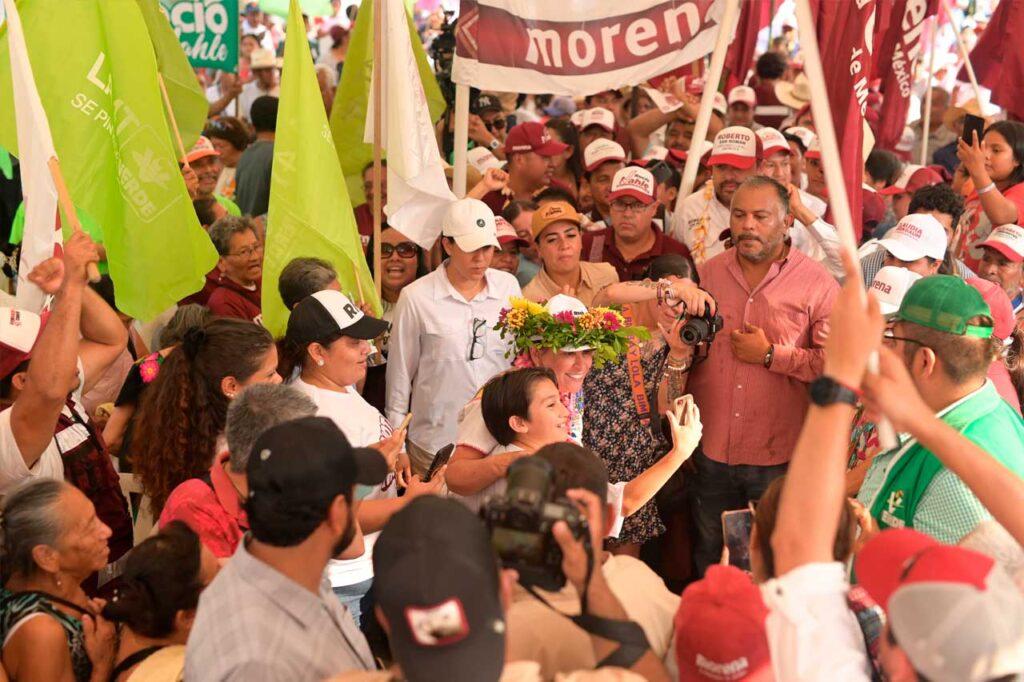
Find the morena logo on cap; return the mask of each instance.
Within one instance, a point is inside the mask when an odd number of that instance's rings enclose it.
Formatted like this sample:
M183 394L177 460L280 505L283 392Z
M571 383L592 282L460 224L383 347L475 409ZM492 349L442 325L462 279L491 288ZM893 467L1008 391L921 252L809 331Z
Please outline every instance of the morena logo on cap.
M902 222L897 225L894 233L905 235L913 239L921 239L923 236L923 230L917 226L906 222Z
M871 283L871 288L879 291L885 294L892 294L892 289L891 285L877 279Z
M632 167L621 170L615 175L612 191L616 191L631 188L637 189L648 195L653 195L652 176L649 172L638 172L642 170Z

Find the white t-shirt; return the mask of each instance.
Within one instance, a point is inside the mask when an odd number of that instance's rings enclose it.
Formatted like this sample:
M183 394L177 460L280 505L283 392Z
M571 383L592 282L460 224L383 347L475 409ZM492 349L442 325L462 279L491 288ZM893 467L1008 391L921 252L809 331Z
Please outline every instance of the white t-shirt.
M365 401L355 388L350 386L343 392L324 389L310 385L296 377L292 385L311 398L317 406L317 414L331 419L345 435L353 447L368 447L391 435L393 428L386 418L375 408ZM348 560L331 560L326 568L332 587L348 586L373 578L372 555L373 547L380 531L364 535L365 550L362 556ZM378 485L364 500L393 499L397 497L397 486L393 477L390 473L383 489Z
M704 185L685 198L672 216L669 232L670 236L686 245L690 250L695 262L699 266L708 260L725 251L725 243L720 238L721 234L730 228L730 208L719 201L714 192L712 180L708 180Z

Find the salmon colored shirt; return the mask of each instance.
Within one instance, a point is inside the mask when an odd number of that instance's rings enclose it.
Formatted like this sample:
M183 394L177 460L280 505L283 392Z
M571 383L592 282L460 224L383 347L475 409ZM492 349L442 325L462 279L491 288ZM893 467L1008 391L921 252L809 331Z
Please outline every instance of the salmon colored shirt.
M229 457L229 453L225 451L217 456L209 472L209 482L199 478L187 480L173 490L162 511L159 521L160 528L175 520L183 521L198 535L201 542L218 558L228 558L234 554L248 526L247 518L238 493L223 468Z
M699 269L701 285L715 297L725 325L712 344L707 359L693 367L687 386L701 412L704 454L712 460L732 465L777 465L789 462L808 406L808 383L821 374L824 360L823 342L828 330L828 320L839 286L826 269L793 247L785 259L774 263L762 281L751 290L739 265L735 247L705 262ZM761 363L743 363L733 355L729 334L749 323L763 329L769 342L775 345L773 362L767 370Z

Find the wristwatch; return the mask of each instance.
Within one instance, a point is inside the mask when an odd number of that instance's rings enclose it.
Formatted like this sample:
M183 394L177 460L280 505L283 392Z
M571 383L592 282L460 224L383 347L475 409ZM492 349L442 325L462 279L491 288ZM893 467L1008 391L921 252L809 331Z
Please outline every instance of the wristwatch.
M501 143L495 137L488 145L488 147L492 152L497 150L501 145Z
M810 400L814 404L820 406L826 406L837 403L845 403L856 407L860 397L860 392L836 381L832 378L824 375L812 381L809 387Z

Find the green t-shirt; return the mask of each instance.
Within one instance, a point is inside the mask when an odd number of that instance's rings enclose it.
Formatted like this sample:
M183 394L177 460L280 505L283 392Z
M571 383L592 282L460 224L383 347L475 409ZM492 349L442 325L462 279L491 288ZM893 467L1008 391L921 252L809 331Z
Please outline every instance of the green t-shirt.
M97 244L103 245L103 232L101 227L91 216L81 209L77 208L77 215L82 228ZM19 206L13 219L10 240L10 244L20 244L23 238L25 223L25 214L24 201ZM98 269L102 276L109 273L108 265L106 260L100 260L98 264ZM62 227L63 236L65 240L71 236L71 227L65 223Z

